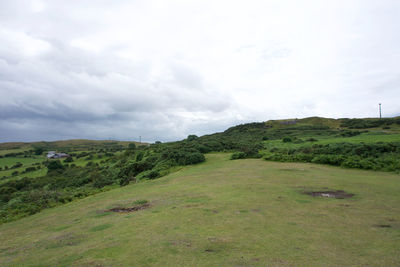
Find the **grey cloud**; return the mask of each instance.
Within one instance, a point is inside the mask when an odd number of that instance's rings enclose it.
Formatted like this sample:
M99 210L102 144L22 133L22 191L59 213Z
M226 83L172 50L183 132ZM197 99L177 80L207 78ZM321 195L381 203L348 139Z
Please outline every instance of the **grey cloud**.
M267 1L232 5L230 9L226 9L227 2L218 6L212 13L209 7L213 2L204 1L197 6L178 2L160 6L155 1L83 1L78 4L72 1L42 0L0 1L0 141L36 140L74 138L117 139L137 139L140 134L147 141L159 140L164 141L180 139L190 133L203 134L221 131L234 124L258 120L318 115L323 116L369 116L375 112L370 109L379 98L388 114L399 114L399 38L397 33L400 23L395 11L400 9L396 1L355 1L343 11L344 1L337 1L328 9L325 4L315 1L301 3L285 0L272 4Z

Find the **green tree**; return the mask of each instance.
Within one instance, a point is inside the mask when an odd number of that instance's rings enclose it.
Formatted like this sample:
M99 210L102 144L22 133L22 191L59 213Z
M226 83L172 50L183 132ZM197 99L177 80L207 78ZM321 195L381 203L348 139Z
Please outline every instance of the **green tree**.
M193 141L199 138L198 137L197 135L188 135L187 140L189 141Z
M54 160L50 161L47 165L47 167L49 171L54 170L59 170L64 168L64 167L60 161L58 160Z
M45 150L41 147L38 147L34 148L34 151L35 155L41 155L44 151Z
M136 144L134 143L129 143L128 145L128 149L131 149L132 150L136 149Z

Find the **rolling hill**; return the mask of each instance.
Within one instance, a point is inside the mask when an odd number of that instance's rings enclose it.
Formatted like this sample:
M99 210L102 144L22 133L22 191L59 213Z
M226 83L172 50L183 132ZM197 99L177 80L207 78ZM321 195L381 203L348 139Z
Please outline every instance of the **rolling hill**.
M113 148L101 141L63 141L51 145L71 151L71 162L61 161L58 169L51 169L48 161L40 164L42 155L33 155L33 149L41 144L0 144L0 150L6 151L0 158L0 166L13 164L19 160L23 164L39 164L43 173L26 177L20 176L6 176L0 184L0 214L6 223L0 224L0 266L274 266L396 266L400 264L400 174L400 118L372 119L330 119L313 117L244 124L232 127L223 132L199 137L192 135L182 141L141 146L128 145L133 142L112 143Z

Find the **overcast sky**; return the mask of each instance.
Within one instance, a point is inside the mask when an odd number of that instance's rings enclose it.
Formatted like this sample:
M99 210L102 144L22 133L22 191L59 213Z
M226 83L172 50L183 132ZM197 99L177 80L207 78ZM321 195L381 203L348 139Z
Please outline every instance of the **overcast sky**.
M332 117L378 117L378 103L382 103L383 116L400 116L400 0L345 0L325 1L273 0L247 1L129 0L81 0L77 1L61 0L36 1L2 0L0 4L0 142L54 140L78 138L135 140L164 141L179 140L190 134L200 135L222 131L231 126L247 122L315 116Z

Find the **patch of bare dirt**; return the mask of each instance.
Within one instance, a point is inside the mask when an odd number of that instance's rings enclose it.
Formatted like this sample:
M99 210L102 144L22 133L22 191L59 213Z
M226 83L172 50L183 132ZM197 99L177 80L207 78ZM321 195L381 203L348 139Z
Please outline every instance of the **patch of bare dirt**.
M323 197L341 199L350 198L354 196L354 194L345 192L346 191L340 190L336 190L334 191L313 191L303 192L306 194L315 197Z
M385 224L376 224L378 225L374 225L374 227L383 228L391 228L391 225Z
M117 207L107 210L108 211L122 213L133 212L146 209L150 207L150 204L146 203L141 205L136 205L132 207Z

